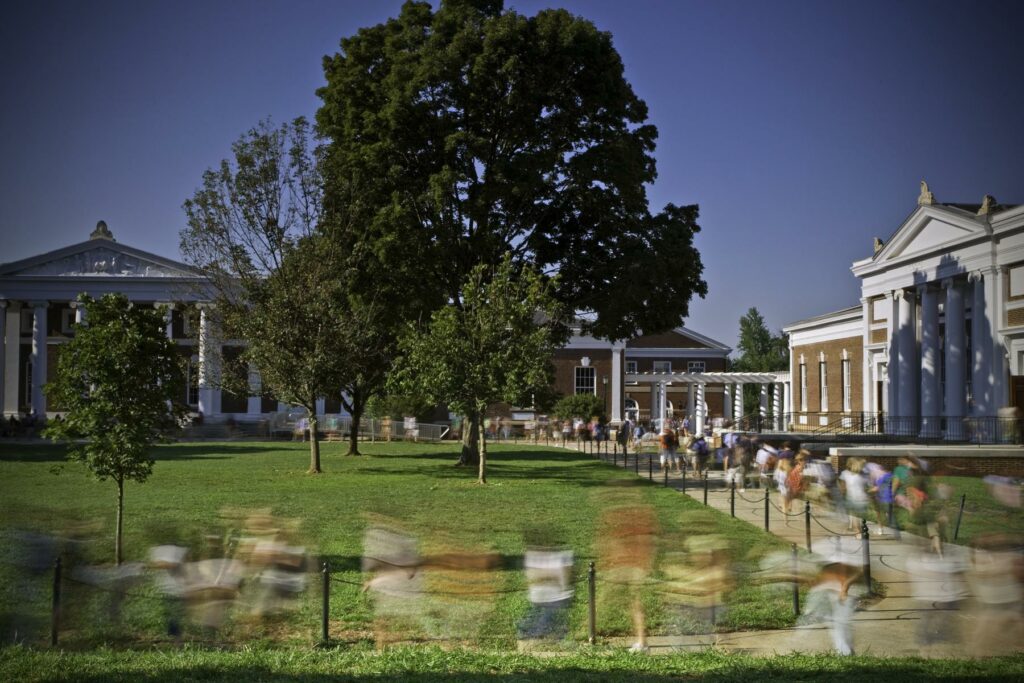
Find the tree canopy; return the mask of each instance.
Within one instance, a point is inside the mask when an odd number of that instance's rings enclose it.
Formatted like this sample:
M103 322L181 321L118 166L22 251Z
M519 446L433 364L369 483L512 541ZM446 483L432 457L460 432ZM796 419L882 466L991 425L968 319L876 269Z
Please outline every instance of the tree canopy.
M550 385L552 380L551 355L566 339L559 308L552 294L552 285L530 269L518 273L507 257L495 268L483 264L474 268L463 288L464 296L461 307L450 304L434 312L427 326L411 325L399 341L400 355L387 384L397 392L426 397L434 403L444 404L475 421L479 434L479 482L486 482L486 447L483 427L484 413L488 405L499 402L515 405L529 405L533 391Z
M443 0L435 12L427 2L407 2L397 17L341 40L341 52L324 59L326 85L319 90L318 130L329 140L324 158L325 224L360 264L361 279L353 285L363 291L389 291L409 316L423 315L449 303L462 306L464 284L479 263L495 266L508 254L517 266L529 265L546 276L559 275L553 295L571 310L590 312L589 331L605 338L620 339L676 327L687 315L691 296L706 294L700 257L692 242L698 230L698 207L667 205L656 214L650 211L645 186L655 180L655 127L647 122L647 107L625 79L623 65L609 34L564 10L543 10L531 18L504 8L501 1Z
M336 241L324 239L319 231L323 192L317 148L311 147L309 126L302 118L276 128L264 121L232 145L233 158L204 173L201 186L184 205L189 224L181 234L181 249L187 260L209 276L204 296L213 302L219 338L245 340L235 371L221 372L222 380L247 378L250 364L259 371L263 391L284 402L304 407L308 413L310 440L310 473L321 472L315 403L322 397L340 397L343 388L371 374L363 365L381 364L377 354L390 346L376 335L375 318L380 307L356 305L348 290L347 258Z
M756 307L751 307L745 315L740 318L740 334L737 346L740 355L731 362L732 369L737 371L756 372L783 371L789 369L789 350L787 337L781 331L774 335L768 328L763 317ZM757 414L759 407L759 389L754 385L746 385L744 389L744 410L747 415Z
M68 458L83 462L99 480L113 479L118 487L115 557L119 565L123 557L122 541L124 481L144 482L152 472L154 462L150 456L150 446L163 438L168 429L177 427L186 410L179 400L183 391L183 373L176 345L166 337L165 310L131 305L124 295L108 294L97 300L83 295L78 300L85 307L87 324L74 326L74 336L62 346L58 359L56 378L46 386L47 395L64 410L62 418L48 422L45 434L52 439L68 441Z

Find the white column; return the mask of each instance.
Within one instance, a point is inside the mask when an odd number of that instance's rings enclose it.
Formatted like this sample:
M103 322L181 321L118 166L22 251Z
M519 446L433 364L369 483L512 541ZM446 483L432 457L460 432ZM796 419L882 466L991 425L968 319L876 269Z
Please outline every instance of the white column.
M999 330L1003 324L1005 273L1003 268L997 267L987 273L985 279L985 308L989 331L989 346L985 348L990 351L989 369L992 387L988 407L990 415L997 415L999 409L1006 407L1009 403L1008 371L1007 352Z
M871 343L871 329L873 312L871 301L867 298L861 298L862 310L862 357L861 368L862 398L859 410L863 412L879 411L880 407L874 405L875 393L871 369L871 351L867 348ZM856 411L857 406L853 406Z
M616 426L621 425L623 418L622 410L623 406L623 390L624 346L616 346L612 348L611 369L611 423Z
M659 382L657 385L657 393L658 397L657 406L657 416L660 421L659 425L664 425L664 420L666 419L667 409L667 387L665 382Z
M735 383L733 399L734 401L734 419L739 419L743 417L744 411L744 387L743 383Z
M261 379L259 373L254 365L250 364L248 368L248 375L250 395L247 400L247 413L250 415L258 415L262 412L261 385Z
M888 315L887 327L888 337L888 348L886 366L886 391L887 405L885 409L889 416L897 416L900 410L899 399L899 374L898 370L900 337L899 330L899 317L900 299L895 292L889 292L886 296Z
M782 429L783 418L782 415L783 411L782 402L782 383L776 381L772 386L772 407L773 423L777 429Z
M85 319L85 307L80 302L76 301L72 301L68 303L75 312L75 324L80 325L84 323Z
M926 285L920 288L921 304L920 406L921 428L920 436L924 438L935 438L940 436L940 421L939 416L941 411L940 378L938 304L938 291Z
M659 382L651 382L651 388L649 418L652 423L657 419L659 406Z
M689 383L687 386L687 408L685 417L689 419L695 419L697 402L696 400L695 391L696 383Z
M730 383L723 383L723 418L725 422L731 421L733 416L733 385Z
M793 400L793 388L792 375L791 373L790 378L785 384L784 393L784 411L788 418L791 418L794 411Z
M985 275L980 272L971 273L972 291L972 319L971 323L972 363L972 408L971 413L975 416L990 415L991 406L989 400L991 393L991 383L988 365L989 325L986 317L985 290Z
M4 341L3 374L6 380L3 386L3 393L0 397L4 415L16 415L19 411L18 395L19 385L21 381L20 370L21 303L12 305L8 305L3 313L6 320Z
M153 306L158 307L162 305L165 307L164 317L165 329L165 334L168 339L173 341L174 336L173 333L173 319L174 303L165 303L163 304L157 303Z
M768 409L768 383L759 383L759 416L763 419L767 417Z
M911 290L900 290L897 294L899 305L899 334L900 338L898 358L899 394L899 412L897 416L903 418L899 426L901 433L914 434L915 418L919 417L919 381L918 376L919 364L917 338L917 309L916 294Z
M702 381L690 386L696 389L696 395L695 400L696 406L694 430L696 434L702 434L704 430L706 416L705 405L705 386Z
M198 386L199 412L205 417L212 417L215 413L213 386L216 362L212 348L213 342L210 315L210 309L206 306L200 306L200 326L198 338L199 375L198 380Z
M8 346L6 342L6 310L9 302L5 299L0 299L0 418L4 417L5 403L5 368L7 361L6 357Z
M32 358L31 413L38 417L46 417L46 401L43 387L47 380L47 316L48 302L42 301L40 302L32 302L33 311Z
M315 405L317 415L321 416L325 414L326 407L326 402L324 398L318 398Z
M946 439L961 439L963 435L963 418L966 414L965 409L965 385L967 376L965 364L965 328L963 291L951 277L943 282L945 290L945 404L943 412L947 419Z

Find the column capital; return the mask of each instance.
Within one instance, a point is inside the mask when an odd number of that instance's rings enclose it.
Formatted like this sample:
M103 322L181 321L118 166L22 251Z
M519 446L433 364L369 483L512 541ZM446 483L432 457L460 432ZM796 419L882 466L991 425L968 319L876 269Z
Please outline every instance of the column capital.
M941 287L946 290L954 288L959 284L957 276L949 276L941 280Z
M34 300L29 302L30 307L35 308L49 308L49 301L45 300Z
M167 308L169 310L175 310L176 306L175 302L154 302L153 307L157 308L162 306Z
M8 305L8 300L6 299L0 299L0 310L6 309Z

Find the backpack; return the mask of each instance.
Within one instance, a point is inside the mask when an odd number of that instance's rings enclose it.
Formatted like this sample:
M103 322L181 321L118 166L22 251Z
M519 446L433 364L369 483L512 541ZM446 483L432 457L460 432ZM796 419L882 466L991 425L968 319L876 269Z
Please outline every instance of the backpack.
M703 457L707 455L709 450L706 440L702 438L700 438L695 441L693 445L693 449L698 455Z

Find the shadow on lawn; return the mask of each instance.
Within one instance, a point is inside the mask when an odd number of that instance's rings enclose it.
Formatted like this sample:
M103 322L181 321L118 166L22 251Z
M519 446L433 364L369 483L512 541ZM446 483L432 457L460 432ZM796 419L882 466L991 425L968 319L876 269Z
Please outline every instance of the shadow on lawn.
M265 453L269 450L265 447L241 444L197 444L162 445L153 451L153 458L157 461L186 460L204 460L227 459L237 455L259 453ZM0 444L0 461L15 462L66 462L66 448L63 444L41 443L31 444Z

